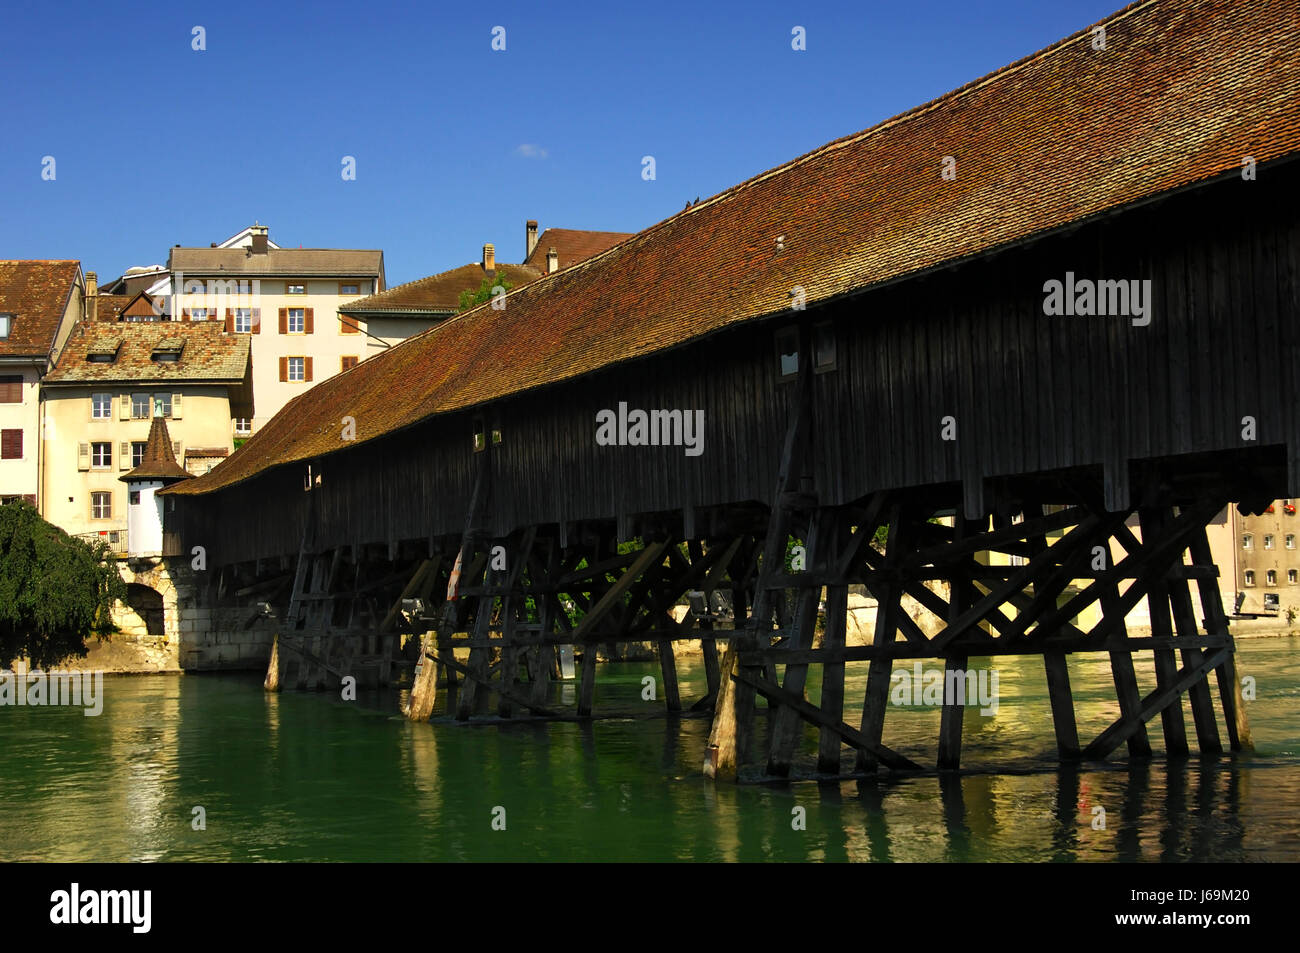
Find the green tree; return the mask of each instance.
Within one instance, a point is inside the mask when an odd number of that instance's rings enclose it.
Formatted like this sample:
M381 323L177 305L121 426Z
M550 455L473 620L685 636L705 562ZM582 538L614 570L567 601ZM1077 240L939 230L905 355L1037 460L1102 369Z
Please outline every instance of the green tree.
M459 311L465 311L489 301L494 295L493 289L499 286L508 292L512 289L512 285L503 272L498 271L493 275L487 275L476 291L465 290L461 292L459 302Z
M69 658L87 655L86 639L93 634L102 640L116 630L110 612L113 602L126 596L126 588L105 543L89 544L44 521L29 503L0 504L0 668L11 666L16 657L25 656L32 668L47 669Z

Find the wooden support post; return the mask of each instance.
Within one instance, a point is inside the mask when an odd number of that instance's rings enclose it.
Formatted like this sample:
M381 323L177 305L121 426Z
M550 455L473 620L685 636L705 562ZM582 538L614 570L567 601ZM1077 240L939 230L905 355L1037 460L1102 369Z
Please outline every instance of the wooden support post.
M267 671L264 682L264 690L271 692L276 692L280 691L281 679L279 644L280 637L277 632L274 637Z
M861 719L861 734L873 745L879 745L883 737L883 726L888 703L888 691L894 662L889 657L871 660ZM877 614L873 645L878 648L893 646L899 627L899 619L903 612L901 605L902 585L881 578L870 587L877 600ZM907 523L912 517L911 508L895 505L890 512L885 558L885 569L897 572L906 554L909 533ZM869 773L876 770L877 765L868 748L860 748L856 757L856 770Z
M1223 753L1214 712L1208 679L1192 684L1186 692L1192 710L1199 751L1203 755L1215 755ZM1170 598L1178 637L1185 638L1200 635L1188 584L1185 577L1169 581ZM1180 650L1180 656L1184 665L1191 665L1200 660L1203 651L1194 648Z
M1152 637L1172 638L1170 618L1170 583L1166 577L1152 583L1147 596ZM1165 708L1161 713L1161 717L1167 757L1174 758L1186 757L1189 752L1181 703L1176 703ZM1165 689L1177 678L1177 663L1172 649L1155 649L1153 653L1158 688ZM1152 508L1142 508L1140 512L1141 528L1144 538L1154 539L1165 526L1164 513Z
M1127 647L1109 653L1113 679L1122 716L1126 719L1134 719L1134 728L1125 735L1130 758L1151 758L1151 749L1144 722L1136 721L1141 700L1131 652ZM1123 610L1120 606L1117 588L1112 585L1103 590L1100 599L1104 615L1117 626L1117 639L1121 644L1127 641L1127 627L1123 620Z
M1207 634L1224 636L1233 651L1215 671L1230 747L1235 751L1253 748L1240 682L1235 667L1235 648L1231 638L1217 578L1198 578L1197 583ZM1206 530L1203 525L1192 540L1190 549L1193 563L1200 566L1213 566L1213 556Z
M842 648L846 645L847 601L848 588L846 584L827 586L826 611L826 626L822 641L823 648L832 651ZM826 662L823 667L820 709L832 722L843 722L845 665L841 662ZM824 774L839 774L840 769L842 738L828 726L822 726L820 730L818 753L818 772Z
M680 693L673 644L671 640L664 639L657 642L664 687L664 694L666 707L669 712L681 712L681 706Z
M1048 652L1043 655L1050 704L1058 748L1058 758L1063 761L1078 760L1080 747L1066 657L1060 653Z

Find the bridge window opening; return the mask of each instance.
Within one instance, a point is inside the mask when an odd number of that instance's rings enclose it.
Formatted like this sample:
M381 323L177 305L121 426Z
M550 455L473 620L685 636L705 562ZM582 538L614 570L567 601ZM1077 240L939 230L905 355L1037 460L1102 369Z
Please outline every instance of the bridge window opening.
M494 446L502 443L502 431L499 429L493 429L491 432L491 441Z
M797 376L799 365L798 340L798 329L790 328L778 332L776 340L780 379L784 380Z
M477 419L474 424L473 443L473 448L476 453L485 450L487 446L486 438L486 434L483 422Z
M836 350L836 343L833 325L827 322L817 325L814 329L813 341L814 359L814 369L819 372L833 371L837 367Z

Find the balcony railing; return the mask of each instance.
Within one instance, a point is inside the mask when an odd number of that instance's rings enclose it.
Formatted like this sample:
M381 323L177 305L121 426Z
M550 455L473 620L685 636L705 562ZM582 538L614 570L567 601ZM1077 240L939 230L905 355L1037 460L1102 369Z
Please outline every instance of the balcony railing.
M110 552L116 555L126 555L128 551L128 531L124 528L76 534L74 536L89 543L104 542L108 547Z

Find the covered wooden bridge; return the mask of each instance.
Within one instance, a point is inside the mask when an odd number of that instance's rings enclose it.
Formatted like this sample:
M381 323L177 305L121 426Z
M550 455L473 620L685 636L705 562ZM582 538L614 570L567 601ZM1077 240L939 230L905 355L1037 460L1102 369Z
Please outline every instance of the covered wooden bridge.
M668 709L681 709L672 644L703 638L714 724L706 771L784 777L814 757L821 774L917 767L886 744L886 693L894 660L932 657L959 671L973 655L1042 655L1061 758L1149 755L1148 725L1159 715L1168 756L1188 753L1187 710L1201 753L1239 747L1245 735L1230 637L1204 527L1230 501L1252 512L1279 496L1300 496L1300 222L1295 201L1300 130L1300 10L1288 0L1156 0L1132 5L1075 36L905 114L830 144L704 201L596 256L449 321L306 391L211 474L167 490L167 553L182 558L203 545L214 593L258 593L284 620L274 680L294 656L302 680L345 674L355 649L330 650L329 632L376 651L374 637L403 628L427 635L410 714L428 717L438 669L460 680L456 717L474 718L495 694L499 715L592 716L596 643L657 642ZM1121 716L1095 739L1078 737L1065 655L1108 652ZM575 713L555 711L546 692L556 646L586 647ZM873 645L845 647L846 592L860 583L880 602ZM689 592L729 594L734 622L696 611L678 623L669 610ZM962 705L944 705L936 762L959 765ZM870 666L860 723L844 723L844 666ZM1151 606L1152 634L1130 638L1124 615L1143 599ZM900 607L908 596L938 622L922 627ZM820 697L804 693L809 666L822 666ZM1096 603L1101 621L1085 630L1072 621ZM1151 649L1155 671L1138 672L1132 653ZM792 539L804 548L807 565L786 566ZM823 592L826 632L813 639Z

